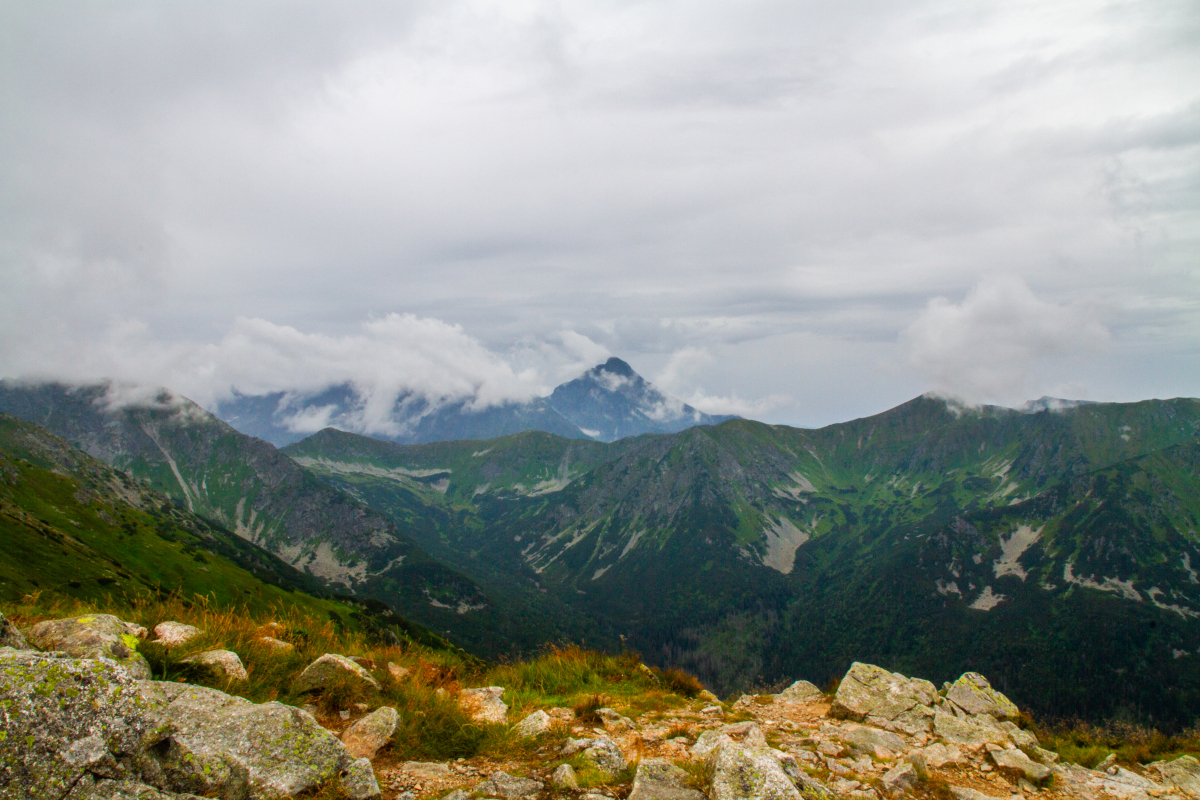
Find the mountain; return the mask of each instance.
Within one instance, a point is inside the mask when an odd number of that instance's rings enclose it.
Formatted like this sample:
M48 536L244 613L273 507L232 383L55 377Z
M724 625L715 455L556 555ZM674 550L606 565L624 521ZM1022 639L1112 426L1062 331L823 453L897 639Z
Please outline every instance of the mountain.
M551 407L591 438L606 442L647 433L674 433L696 425L714 425L735 417L730 415L716 416L705 414L685 403L662 393L619 358L614 357L593 368L580 377L557 387L548 399Z
M349 384L340 384L312 394L280 392L259 395L236 394L218 405L217 414L234 428L283 448L324 427L361 433L403 444L417 444L441 441L489 439L533 429L569 438L609 441L638 434L675 432L692 426L716 424L732 417L707 415L659 391L620 359L612 358L574 380L557 387L549 398L476 407L473 397L440 404L410 393L402 394L382 416L372 407L372 398Z
M987 673L1002 690L1043 715L1100 718L1120 713L1175 726L1192 724L1200 709L1200 401L1188 399L1122 404L1039 403L1023 410L971 407L927 395L875 416L810 431L741 420L607 443L569 441L533 431L484 442L447 442L406 447L328 429L284 450L316 474L397 520L424 546L480 583L535 586L548 607L569 602L570 614L587 616L594 638L625 640L655 663L686 667L722 691L765 686L797 676L824 684L857 660L946 681L969 669Z
M399 613L483 653L507 652L521 638L509 612L492 604L473 581L433 559L389 518L323 483L266 442L241 434L191 401L164 390L122 399L125 389L107 384L72 387L54 383L31 384L0 380L0 410L44 428L100 461L145 481L193 513L207 518L266 550L309 577L326 591L382 601Z

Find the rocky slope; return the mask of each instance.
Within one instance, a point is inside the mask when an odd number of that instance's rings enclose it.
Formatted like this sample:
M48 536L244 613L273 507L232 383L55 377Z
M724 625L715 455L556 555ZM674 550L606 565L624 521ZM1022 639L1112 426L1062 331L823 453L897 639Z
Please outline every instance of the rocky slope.
M881 415L810 431L738 420L670 435L637 437L605 445L567 441L532 432L490 441L402 447L330 430L285 449L298 462L404 525L423 546L483 583L512 586L592 621L592 641L626 640L657 663L683 664L722 690L778 682L799 671L829 681L859 658L944 679L971 669L986 671L1008 692L1041 713L1103 717L1122 709L1170 724L1188 725L1200 710L1200 619L1199 401L1186 399L1032 409L968 408L925 396Z

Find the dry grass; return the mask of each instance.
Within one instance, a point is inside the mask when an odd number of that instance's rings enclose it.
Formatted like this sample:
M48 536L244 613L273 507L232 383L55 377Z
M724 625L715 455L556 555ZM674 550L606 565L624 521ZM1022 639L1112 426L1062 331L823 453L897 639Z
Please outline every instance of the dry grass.
M1091 768L1114 752L1119 761L1128 765L1149 763L1158 760L1171 759L1187 754L1200 757L1200 728L1194 728L1172 735L1164 734L1157 730L1128 722L1112 721L1099 725L1076 720L1068 720L1033 728L1043 747L1056 752L1065 760Z

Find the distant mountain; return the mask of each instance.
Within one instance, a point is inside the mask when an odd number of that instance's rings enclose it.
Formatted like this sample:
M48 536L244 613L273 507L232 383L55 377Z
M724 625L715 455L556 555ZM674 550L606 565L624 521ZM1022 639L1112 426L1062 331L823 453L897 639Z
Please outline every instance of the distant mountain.
M367 421L370 399L350 384L340 384L311 394L278 392L261 395L236 394L218 405L217 415L238 430L283 447L327 426L407 445L443 441L491 439L532 429L570 438L610 441L639 434L676 432L692 426L716 424L734 417L707 415L653 387L621 359L612 358L574 380L558 386L550 397L474 408L472 397L438 405L411 393L401 395L381 420Z
M736 417L732 415L708 415L679 400L664 394L638 374L624 360L615 357L593 368L580 377L557 387L548 399L551 407L591 438L606 442L647 433L673 433L698 425L713 425Z
M329 482L403 523L425 547L483 584L537 586L548 608L571 602L570 614L589 619L592 637L625 640L653 662L686 667L723 692L799 678L825 683L857 659L941 681L977 669L1021 703L1044 715L1101 718L1121 713L1171 726L1190 726L1200 710L1200 400L1184 399L1123 404L1042 402L1040 410L968 406L923 396L873 417L808 431L741 420L664 435L631 437L608 444L570 441L533 431L484 442L445 442L405 447L328 429L284 451Z

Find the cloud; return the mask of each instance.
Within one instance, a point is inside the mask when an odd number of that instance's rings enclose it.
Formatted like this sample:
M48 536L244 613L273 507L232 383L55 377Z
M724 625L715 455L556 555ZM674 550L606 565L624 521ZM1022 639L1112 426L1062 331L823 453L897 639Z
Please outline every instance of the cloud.
M1014 403L1025 398L1030 374L1040 360L1086 358L1109 340L1110 334L1095 309L1082 304L1062 304L1040 300L1021 279L999 277L986 280L974 287L958 305L943 297L933 298L915 321L902 332L902 341L907 348L909 362L932 381L935 389L972 400Z
M674 395L700 411L713 415L731 414L745 417L758 418L791 402L790 398L777 392L756 400L742 398L735 393L725 396L710 394L697 384L697 373L714 362L714 358L706 349L688 346L675 351L654 380L655 385L670 395Z

